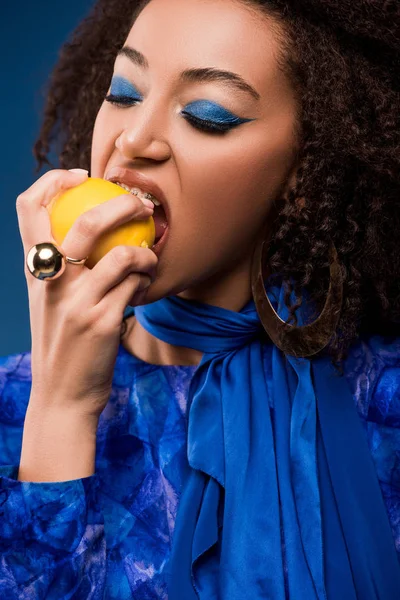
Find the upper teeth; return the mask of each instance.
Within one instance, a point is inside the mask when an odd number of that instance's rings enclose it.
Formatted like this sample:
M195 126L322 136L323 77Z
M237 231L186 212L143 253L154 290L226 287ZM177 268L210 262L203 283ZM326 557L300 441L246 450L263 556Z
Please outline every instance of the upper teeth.
M161 204L152 194L148 192L144 192L137 187L133 187L131 188L128 186L124 184L119 182L115 182L116 184L120 186L127 191L139 197L140 198L146 198L151 200L156 206L160 206Z

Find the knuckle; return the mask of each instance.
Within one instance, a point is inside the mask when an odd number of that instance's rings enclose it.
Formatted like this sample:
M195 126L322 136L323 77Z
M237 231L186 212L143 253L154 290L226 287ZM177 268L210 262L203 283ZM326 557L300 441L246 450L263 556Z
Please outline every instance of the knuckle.
M58 180L63 175L65 171L62 169L50 169L50 170L43 174L38 180L39 181L49 182L49 183L55 180Z
M88 310L86 315L84 317L79 310L77 306L76 308L70 316L70 331L73 331L75 336L79 337L86 336L90 338L107 333L103 317L101 313L94 310L94 308Z
M101 223L101 219L98 211L94 210L89 211L84 213L77 219L76 226L78 231L82 236L86 238L91 237L100 229Z
M98 306L93 308L91 318L91 324L90 328L94 336L104 337L108 336L113 333L113 330L115 326L109 313L109 311L104 311L104 307Z
M18 195L16 201L16 207L17 211L21 211L20 210L25 208L28 203L29 199L29 195L25 191Z
M73 331L78 334L84 334L90 326L90 321L82 312L81 307L72 305L69 310L66 310L64 314L64 327L69 331Z
M45 173L28 188L19 194L16 199L16 206L17 212L23 210L33 202L32 198L34 198L40 188L43 184L47 184L49 186L49 190L55 195L59 189L65 187L63 183L65 176L65 171L61 169L52 169Z
M62 176L65 172L65 170L63 169L57 168L55 169L51 169L42 175L41 179L45 180L49 179L50 180L60 176L61 174Z
M38 179L50 184L50 183L56 182L62 180L65 175L66 171L62 169L52 169L41 175L43 176Z
M113 248L112 252L113 258L119 267L127 268L127 267L131 266L133 259L133 249L128 246L120 245Z
M148 248L140 248L140 252L144 262L150 266L156 266L158 263L158 258L157 256L150 247Z
M99 319L96 325L96 330L97 334L103 337L106 337L112 335L113 331L114 331L115 325L111 319L105 315L103 318Z

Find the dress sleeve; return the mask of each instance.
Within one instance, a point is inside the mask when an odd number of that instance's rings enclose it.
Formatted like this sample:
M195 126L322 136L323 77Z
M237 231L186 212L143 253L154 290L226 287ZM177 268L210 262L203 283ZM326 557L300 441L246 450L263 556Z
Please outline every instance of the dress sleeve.
M346 373L364 428L384 500L393 534L396 549L400 560L400 401L400 338L396 336L386 336L374 335L366 337L353 347L345 364Z
M19 466L0 466L0 583L1 597L10 600L25 598L53 600L76 598L99 600L105 597L106 549L104 530L104 519L99 509L98 488L98 478L96 474L85 478L61 482L25 482L17 480Z

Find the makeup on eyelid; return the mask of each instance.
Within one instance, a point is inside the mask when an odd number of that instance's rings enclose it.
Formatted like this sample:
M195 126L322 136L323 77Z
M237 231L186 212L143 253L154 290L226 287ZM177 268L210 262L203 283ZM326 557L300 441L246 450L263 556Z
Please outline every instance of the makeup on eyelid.
M192 116L200 120L209 121L221 124L232 125L239 125L243 123L255 120L248 118L240 118L225 109L221 106L211 101L205 100L197 100L189 103L182 112L189 117ZM134 86L127 80L120 76L113 76L111 83L110 96L132 99L132 101L141 99ZM190 106L190 112L187 110Z
M254 30L254 16L239 3L178 0L152 0L140 14L125 39L126 48L140 48L140 56L134 51L116 60L105 85L103 101L96 117L91 146L91 175L101 177L111 168L119 167L148 177L158 184L169 201L170 213L166 240L159 255L158 276L146 297L146 304L173 295L239 310L251 296L250 279L253 248L263 222L268 220L296 159L294 155L297 106L296 96L276 60L280 47L278 37L262 19ZM232 84L235 74L255 91L258 97ZM141 343L137 338L132 347L136 349ZM265 35L257 35L266 25ZM245 118L253 122L239 122Z

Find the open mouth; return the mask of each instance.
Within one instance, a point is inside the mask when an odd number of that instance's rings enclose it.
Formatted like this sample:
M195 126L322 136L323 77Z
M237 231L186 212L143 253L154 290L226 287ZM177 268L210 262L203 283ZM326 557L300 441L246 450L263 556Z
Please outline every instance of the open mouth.
M155 242L151 249L154 253L158 255L162 249L165 244L168 237L169 227L167 226L160 237L157 240L157 236L155 239Z
M160 206L155 206L154 209L153 217L155 225L155 244L161 239L167 228L168 224L164 209L161 204Z
M132 182L136 179L132 177L129 185L121 182L122 176L118 175L119 176L112 177L108 180L118 185L127 191L141 198L145 197L152 200L154 207L153 218L155 226L155 239L152 248L156 254L164 243L165 235L168 230L168 221L165 209L163 205L158 198L148 191L144 191L149 188L149 184L140 186L136 185L132 186ZM158 187L156 192L161 198L162 195Z

